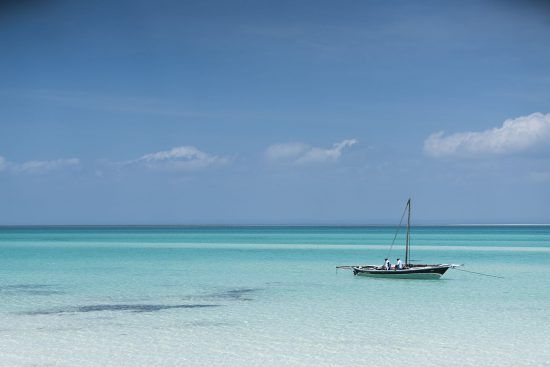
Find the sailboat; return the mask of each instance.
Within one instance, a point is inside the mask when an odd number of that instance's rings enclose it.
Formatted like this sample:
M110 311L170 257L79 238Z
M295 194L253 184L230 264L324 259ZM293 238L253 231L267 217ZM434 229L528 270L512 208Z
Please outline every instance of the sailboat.
M446 273L448 269L457 267L462 265L452 264L412 264L410 258L410 246L411 200L409 197L405 209L408 214L405 247L405 262L401 268L393 267L387 268L386 266L372 265L349 265L339 266L336 268L352 270L354 275L359 276L363 276L385 278L410 279L438 279Z

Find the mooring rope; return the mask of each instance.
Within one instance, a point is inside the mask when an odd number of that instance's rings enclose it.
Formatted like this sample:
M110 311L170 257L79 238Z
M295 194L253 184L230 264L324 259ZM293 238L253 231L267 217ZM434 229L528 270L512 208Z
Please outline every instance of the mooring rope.
M505 279L503 278L505 277L499 276L488 274L477 272L470 271L462 269L454 268L454 270L456 270L470 273L484 276L497 278L501 279Z

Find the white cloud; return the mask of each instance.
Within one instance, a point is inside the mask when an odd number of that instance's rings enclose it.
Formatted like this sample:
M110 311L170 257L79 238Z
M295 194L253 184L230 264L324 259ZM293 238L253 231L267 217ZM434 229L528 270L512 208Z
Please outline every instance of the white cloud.
M193 146L180 146L169 150L156 152L147 154L133 161L126 162L126 164L141 164L148 168L154 169L173 170L191 170L203 168L215 165L221 165L229 163L230 159L226 157L222 157L209 154L202 151Z
M12 170L23 173L42 173L54 170L58 170L70 167L74 167L79 165L80 163L79 159L75 158L71 158L67 159L61 159L46 161L31 161L25 162L21 164L13 164Z
M276 144L268 147L266 154L269 159L275 161L279 160L294 159L298 156L303 155L310 147L302 143L288 143L284 144Z
M444 136L444 132L438 132L431 135L424 141L424 151L429 155L435 157L470 157L482 155L493 155L506 154L525 151L550 144L550 114L534 113L533 114L505 120L502 126L479 132L464 132L456 133Z
M355 139L348 139L333 144L332 148L324 148L314 147L301 143L294 143L278 144L268 147L266 154L269 160L275 162L282 162L300 165L302 164L332 162L337 161L341 156L344 148L353 146L353 145L359 142Z
M80 163L79 159L75 158L62 159L43 161L29 161L21 163L7 161L4 157L0 156L0 171L8 171L16 173L33 174L45 173L50 171L59 170L71 167L77 167Z

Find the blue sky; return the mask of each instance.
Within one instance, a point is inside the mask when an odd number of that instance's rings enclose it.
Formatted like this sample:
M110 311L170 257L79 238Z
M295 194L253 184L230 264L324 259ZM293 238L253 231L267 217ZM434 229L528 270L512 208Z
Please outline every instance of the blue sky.
M395 223L408 196L412 196L416 223L549 223L550 213L550 8L537 1L473 1L469 2L411 1L121 1L115 2L27 1L0 4L0 76L0 224L170 224L327 224Z

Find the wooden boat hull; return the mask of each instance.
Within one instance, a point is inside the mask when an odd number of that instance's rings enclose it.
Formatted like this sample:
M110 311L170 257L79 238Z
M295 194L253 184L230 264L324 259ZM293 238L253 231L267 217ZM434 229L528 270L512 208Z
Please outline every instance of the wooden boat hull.
M381 270L373 268L354 267L352 268L354 275L381 278L406 279L424 279L431 280L438 279L451 267L446 265L441 266L429 266L417 268L412 268L400 270Z

